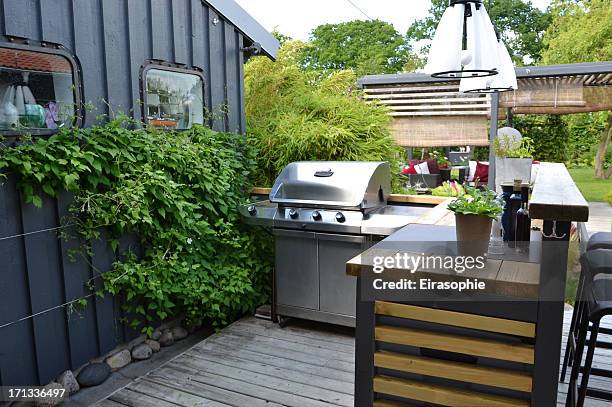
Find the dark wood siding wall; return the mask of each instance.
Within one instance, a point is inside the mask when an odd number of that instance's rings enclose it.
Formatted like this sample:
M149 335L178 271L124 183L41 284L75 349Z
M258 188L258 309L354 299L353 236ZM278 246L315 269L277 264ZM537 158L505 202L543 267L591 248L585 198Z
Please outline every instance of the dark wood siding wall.
M0 0L0 35L17 37L60 44L78 58L82 69L84 101L93 103L96 109L86 115L86 125L91 125L97 115L128 111L137 119L141 119L139 70L146 60L155 59L201 68L206 79L207 106L212 112L212 125L215 130L245 133L242 45L245 41L241 33L201 0ZM41 210L25 203L15 187L15 177L9 174L8 178L0 181L0 385L46 384L64 370L78 367L92 358L109 351L121 342L131 339L138 334L121 324L120 299L109 297L90 297L86 308L60 306L90 293L85 284L96 275L109 269L113 260L113 253L105 240L93 242L93 256L71 261L69 254L79 243L59 239L57 229L71 202L71 197L66 194L57 199L45 198ZM134 239L126 238L122 246L135 245Z
M139 69L146 60L152 59L201 68L206 79L207 106L213 117L213 128L220 131L245 132L243 97L243 56L241 50L245 41L238 29L219 15L202 0L7 0L0 0L0 34L60 44L77 57L81 64L84 87L84 101L93 103L96 108L87 115L87 124L91 124L97 115L130 112L136 119L141 119Z

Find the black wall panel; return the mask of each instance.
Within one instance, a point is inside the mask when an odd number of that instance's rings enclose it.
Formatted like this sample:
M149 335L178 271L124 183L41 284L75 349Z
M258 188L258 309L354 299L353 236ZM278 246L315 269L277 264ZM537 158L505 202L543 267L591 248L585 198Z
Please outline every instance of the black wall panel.
M140 69L145 61L152 59L200 68L204 72L207 109L211 112L211 124L215 130L245 133L244 108L243 56L240 50L244 42L243 34L201 0L0 0L0 35L61 44L79 60L82 71L84 102L93 104L94 109L86 114L85 125L90 126L99 114L130 113L137 119L141 119ZM119 322L123 315L118 297L89 297L87 307L67 307L62 304L91 294L85 284L92 279L99 286L98 276L111 267L115 256L104 237L93 243L92 258L77 255L74 262L71 253L82 243L74 239L66 241L58 237L58 228L72 201L71 195L66 193L55 199L45 196L43 209L25 203L16 188L16 179L12 175L0 182L0 385L46 384L67 368L76 368L139 334ZM134 237L125 237L120 246L138 247Z

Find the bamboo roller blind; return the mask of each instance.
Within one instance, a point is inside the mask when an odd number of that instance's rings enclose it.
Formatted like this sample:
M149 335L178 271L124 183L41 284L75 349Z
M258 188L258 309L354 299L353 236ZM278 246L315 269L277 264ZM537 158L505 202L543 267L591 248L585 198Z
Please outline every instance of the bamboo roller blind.
M488 145L488 119L490 115L490 95L460 93L458 81L448 82L378 85L366 86L364 98L369 101L387 106L393 119L391 126L392 133L398 144L407 147L437 147L471 145ZM584 75L568 75L556 77L519 78L517 91L500 93L499 119L505 119L508 107L516 114L567 114L608 110L612 110L612 73Z
M376 102L387 106L393 119L391 126L393 136L398 144L408 147L438 147L468 145L488 145L488 118L490 107L490 98L486 95L459 93L458 82L423 84L368 87L364 88L366 100Z

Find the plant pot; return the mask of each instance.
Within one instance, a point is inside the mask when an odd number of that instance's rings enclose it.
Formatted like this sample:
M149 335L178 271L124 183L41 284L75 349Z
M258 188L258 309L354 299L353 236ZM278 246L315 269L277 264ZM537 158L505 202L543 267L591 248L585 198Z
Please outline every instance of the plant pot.
M450 181L451 169L449 168L439 168L441 179L442 182L449 181Z
M520 179L524 182L530 182L531 176L532 162L533 162L532 158L514 158L496 157L495 181L496 191L501 192L501 185L505 183L512 183L516 179Z
M456 227L456 235L458 251L458 255L465 256L482 256L487 253L488 249L492 224L492 219L486 216L466 215L455 213Z

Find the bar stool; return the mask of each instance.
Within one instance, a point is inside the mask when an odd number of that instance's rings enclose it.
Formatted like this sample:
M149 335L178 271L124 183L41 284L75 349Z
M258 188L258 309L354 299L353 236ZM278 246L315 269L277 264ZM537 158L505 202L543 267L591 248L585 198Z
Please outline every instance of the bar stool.
M581 271L576 292L576 297L570 325L561 373L560 381L564 382L568 366L573 366L573 357L576 346L576 327L579 326L578 317L580 314L580 308L582 304L580 300L584 281L585 274L587 267L584 263L584 257L581 257ZM612 250L612 232L595 232L589 239L586 246L586 252L599 249L607 249ZM599 333L612 334L612 329L608 328L602 328ZM605 260L600 254L600 261ZM592 261L598 260L593 257Z
M595 232L589 239L587 243L586 251L597 249L612 249L612 232Z
M582 286L581 304L577 318L577 340L566 401L566 406L583 406L587 395L612 401L612 392L602 389L588 388L589 377L592 375L612 378L612 371L599 368L592 368L594 353L597 347L612 349L612 343L597 340L599 333L604 333L603 328L600 328L600 321L606 316L612 315L612 250L596 249L584 254L581 259L584 276ZM589 331L588 346L584 367L582 367L582 358ZM577 386L578 378L582 370L581 386Z

